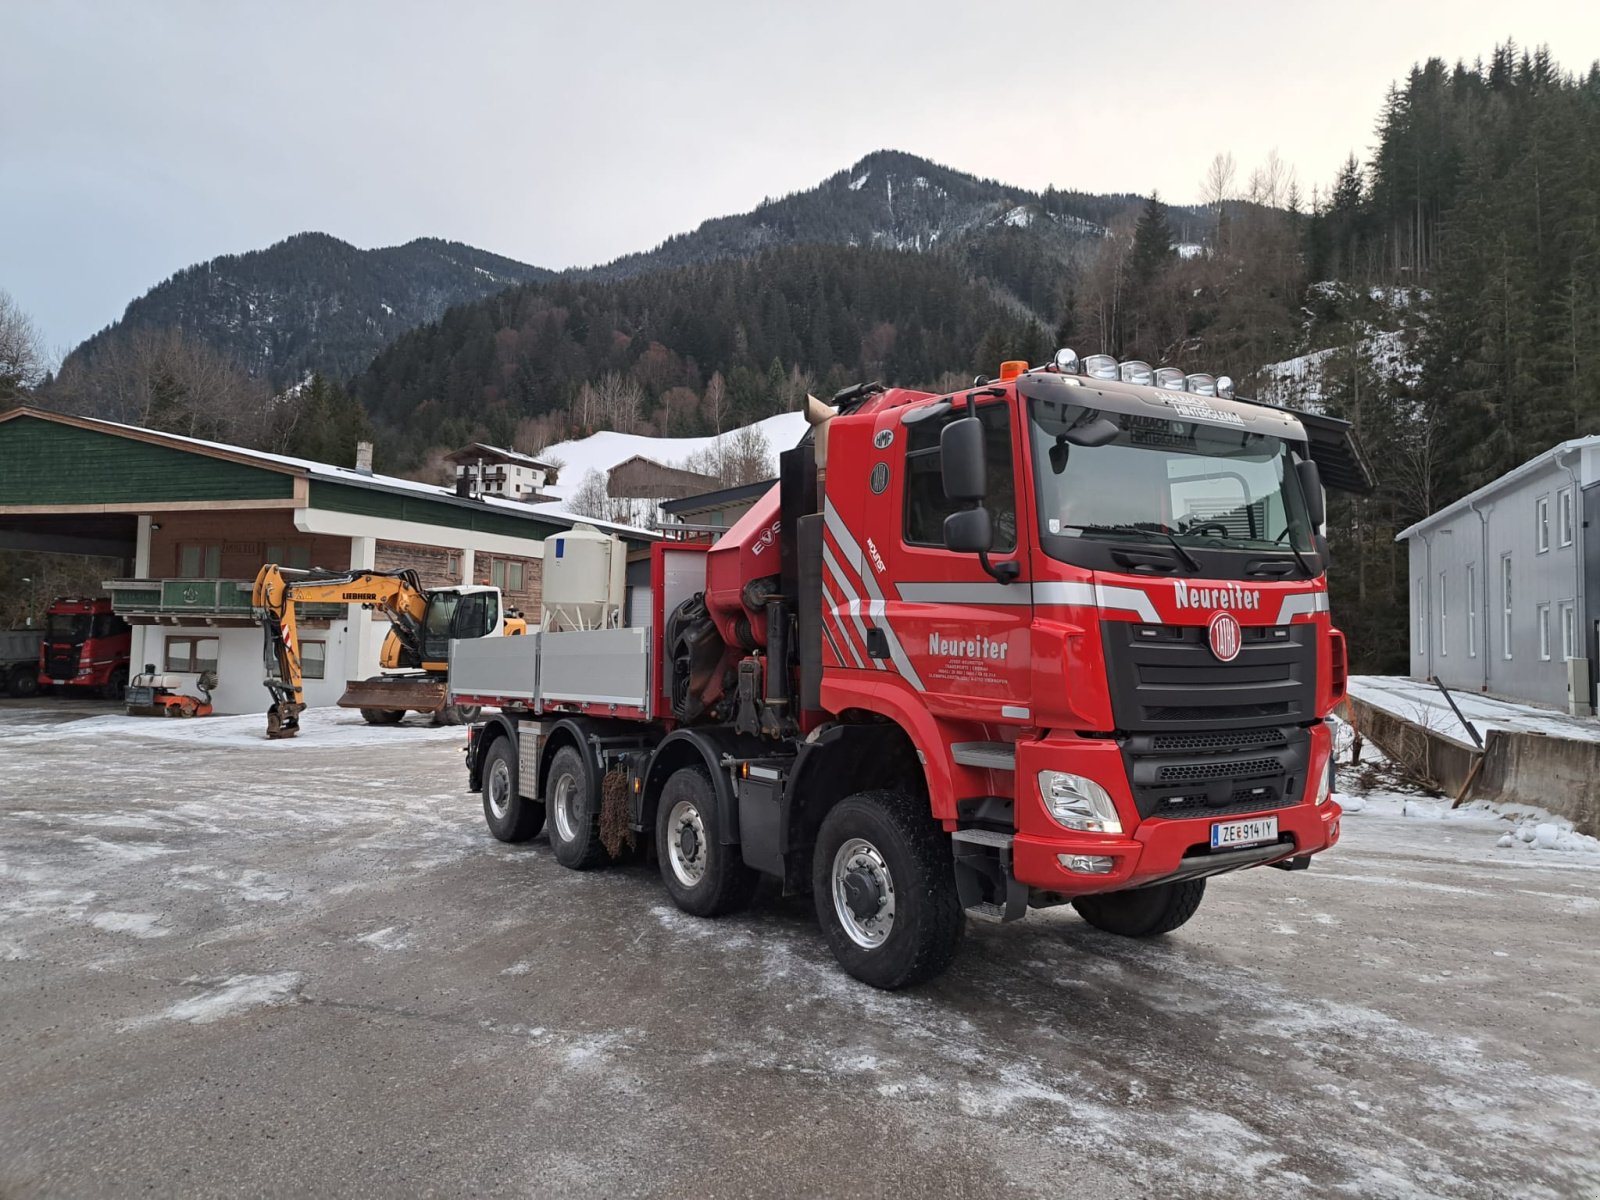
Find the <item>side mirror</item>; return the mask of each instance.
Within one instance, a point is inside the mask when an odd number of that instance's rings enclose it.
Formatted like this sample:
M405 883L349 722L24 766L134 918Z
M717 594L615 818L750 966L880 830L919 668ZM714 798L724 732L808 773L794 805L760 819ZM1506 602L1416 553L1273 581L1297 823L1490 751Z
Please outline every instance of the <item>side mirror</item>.
M953 421L944 428L940 438L942 483L946 499L957 502L980 502L986 494L986 472L983 423L976 417L970 416Z
M944 525L944 538L947 549L961 553L986 554L993 546L993 534L990 514L986 508L980 506L955 512L946 517Z
M1305 497L1308 516L1312 525L1319 528L1325 523L1326 517L1325 499L1320 479L1320 473L1316 463L1310 460L1302 460L1295 465L1301 487Z

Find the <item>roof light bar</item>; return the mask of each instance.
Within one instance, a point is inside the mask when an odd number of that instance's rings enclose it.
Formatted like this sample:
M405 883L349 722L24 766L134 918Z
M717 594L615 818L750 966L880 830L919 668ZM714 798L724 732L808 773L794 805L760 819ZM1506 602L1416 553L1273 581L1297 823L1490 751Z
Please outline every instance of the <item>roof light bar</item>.
M1201 373L1194 373L1186 376L1185 380L1186 390L1199 395L1211 397L1217 395L1216 380L1212 375Z
M1230 399L1234 398L1234 382L1229 375L1217 376L1216 383L1216 395L1221 398Z
M1185 374L1182 369L1173 367L1163 367L1156 370L1154 374L1155 386L1167 390L1174 390L1181 391L1185 389Z
M1089 356L1083 360L1083 366L1086 373L1093 378L1109 380L1117 380L1119 376L1119 370L1117 361L1112 355L1098 354Z
M1069 348L1063 347L1057 351L1054 357L1054 363L1058 369L1065 373L1076 374L1080 372L1081 368L1079 357L1075 351Z
M1120 364L1120 378L1124 382L1149 386L1153 380L1153 374L1151 366L1147 363L1139 360L1130 360Z

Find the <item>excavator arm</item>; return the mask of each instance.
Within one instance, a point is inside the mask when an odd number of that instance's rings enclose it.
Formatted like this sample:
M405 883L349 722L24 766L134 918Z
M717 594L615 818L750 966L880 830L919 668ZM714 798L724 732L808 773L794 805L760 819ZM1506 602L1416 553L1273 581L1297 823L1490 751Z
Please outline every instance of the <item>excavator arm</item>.
M322 570L296 570L269 564L262 567L253 584L252 608L263 629L266 684L273 701L267 712L269 738L295 737L305 703L296 607L303 603L358 604L384 612L400 645L404 665L421 665L423 626L429 598L415 570L330 572Z

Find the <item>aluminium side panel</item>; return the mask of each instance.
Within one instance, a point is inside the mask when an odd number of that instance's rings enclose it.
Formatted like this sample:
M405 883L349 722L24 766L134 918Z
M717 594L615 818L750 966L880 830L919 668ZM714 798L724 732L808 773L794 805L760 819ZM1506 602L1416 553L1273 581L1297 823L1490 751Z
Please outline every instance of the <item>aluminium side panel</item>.
M547 635L535 630L522 635L501 636L451 641L449 655L449 691L451 695L495 696L532 705L538 694L541 659L541 642Z
M647 628L619 628L597 630L548 632L542 636L539 682L539 704L573 703L627 706L651 712L649 642L651 631Z

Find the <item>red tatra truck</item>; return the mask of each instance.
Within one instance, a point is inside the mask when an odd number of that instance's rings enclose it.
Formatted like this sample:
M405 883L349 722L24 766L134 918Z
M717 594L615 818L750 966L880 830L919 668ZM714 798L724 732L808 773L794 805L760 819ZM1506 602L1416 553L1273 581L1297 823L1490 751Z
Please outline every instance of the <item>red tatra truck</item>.
M96 690L107 698L121 700L128 684L132 633L127 623L113 612L110 598L63 598L56 599L46 611L45 635L40 648L38 683L46 685Z
M1323 486L1369 489L1370 476L1344 422L1234 399L1229 381L1064 351L1045 367L1006 363L999 378L947 396L864 384L811 408L812 427L799 446L782 454L779 484L713 545L665 541L652 546L650 626L551 631L452 649L451 699L503 710L470 730L466 766L493 836L510 842L547 830L557 860L578 870L605 863L620 831L653 844L666 890L681 910L710 917L745 906L762 874L812 896L826 940L846 971L877 987L896 988L935 976L952 960L967 918L1014 921L1032 908L1070 903L1095 927L1134 938L1171 931L1193 916L1209 877L1255 865L1299 869L1339 839L1328 716L1345 692L1346 646L1328 616Z

